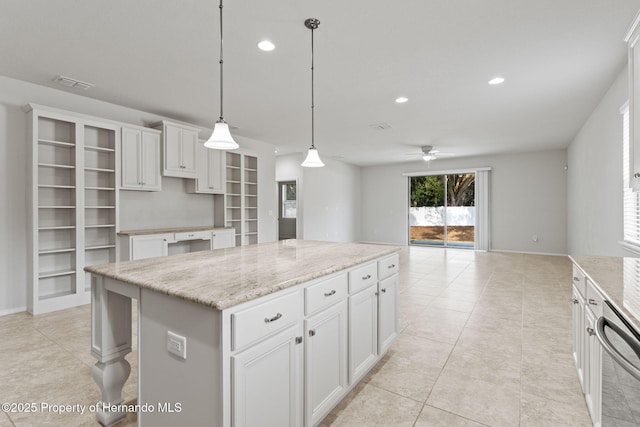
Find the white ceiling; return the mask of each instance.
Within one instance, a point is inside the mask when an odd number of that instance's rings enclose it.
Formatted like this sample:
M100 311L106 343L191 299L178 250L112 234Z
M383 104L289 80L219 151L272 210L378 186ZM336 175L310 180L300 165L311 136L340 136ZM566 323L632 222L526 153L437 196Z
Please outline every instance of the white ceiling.
M302 23L309 16L322 21L315 35L316 119L316 145L322 157L340 158L352 164L365 165L415 160L421 145L434 145L436 149L459 156L551 149L566 147L627 61L623 37L640 5L640 0L400 0L395 2L374 0L226 0L224 5L225 83L225 119L236 128L232 133L276 144L279 154L305 151L310 144L310 32ZM212 128L219 114L218 0L55 0L0 0L0 73L4 75ZM51 82L59 74L96 84L90 91L68 90ZM277 49L269 53L258 50L256 44L265 37L273 41ZM507 78L502 86L490 86L486 82L497 74ZM382 123L392 126L387 130L373 130L370 125ZM395 104L394 99L400 95L410 98L406 104Z

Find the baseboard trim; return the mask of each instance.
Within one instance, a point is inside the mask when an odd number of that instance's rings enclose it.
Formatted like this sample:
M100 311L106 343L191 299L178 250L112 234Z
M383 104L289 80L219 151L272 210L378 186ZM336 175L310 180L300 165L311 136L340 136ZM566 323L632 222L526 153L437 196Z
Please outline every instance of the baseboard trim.
M490 252L497 252L510 253L519 254L536 255L555 256L562 257L566 257L569 255L567 254L550 253L542 252L518 251L510 250L495 249L491 249Z
M368 244L384 245L395 246L409 246L405 243L393 243L385 242L365 241L360 241L357 243Z
M27 311L26 305L25 307L19 307L8 309L6 309L0 310L0 317L7 315L23 312Z

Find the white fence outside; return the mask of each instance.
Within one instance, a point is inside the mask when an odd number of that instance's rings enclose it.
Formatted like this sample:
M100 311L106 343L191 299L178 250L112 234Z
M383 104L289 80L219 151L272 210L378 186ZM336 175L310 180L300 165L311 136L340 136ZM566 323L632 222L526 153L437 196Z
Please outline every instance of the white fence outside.
M410 226L441 226L445 225L444 218L445 209L443 205L438 207L410 207L409 218L410 222ZM448 226L475 226L475 207L470 207L447 207L446 212L447 218L446 222Z

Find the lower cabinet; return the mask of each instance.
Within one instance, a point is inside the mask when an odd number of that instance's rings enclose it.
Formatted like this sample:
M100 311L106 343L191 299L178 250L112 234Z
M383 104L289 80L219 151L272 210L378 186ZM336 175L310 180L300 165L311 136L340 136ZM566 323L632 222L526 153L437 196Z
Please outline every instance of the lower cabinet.
M231 357L231 369L233 377L232 398L232 425L237 426L282 426L297 427L302 425L302 382L303 347L299 341L302 332L300 326L296 325L236 355Z
M317 425L330 411L337 404L348 388L347 367L347 308L346 301L342 300L329 308L305 320L305 361L306 395L305 410L306 426Z
M168 239L174 236L172 235L151 235L147 236L137 236L131 239L130 246L130 259L134 260L139 259L143 259L155 257L166 256L168 255ZM124 254L127 251L123 251Z
M573 285L572 296L572 317L573 321L572 346L572 353L581 386L584 392L584 358L585 360L584 341L585 330L584 323L584 298L577 289Z
M397 334L398 274L393 274L379 282L374 269L367 280L372 282L367 288L356 287L353 294L348 294L350 276L363 280L357 266L350 270L304 284L300 288L283 291L230 309L223 316L222 323L228 325L229 337L223 344L227 351L230 373L227 391L232 400L226 405L231 416L225 418L224 425L249 427L316 426L378 361L390 346Z
M349 297L349 379L351 383L359 380L376 363L378 354L377 342L378 298L377 286L375 284Z
M601 418L601 395L602 391L601 378L602 367L601 350L601 346L595 334L596 321L596 317L590 309L586 307L585 312L585 346L584 344L585 356L584 387L585 398L593 423L598 425Z
M168 228L162 233L144 234L140 231L123 231L119 233L120 252L122 260L134 260L178 254L203 250L221 249L235 246L235 229L220 229L201 230L190 232L170 232Z

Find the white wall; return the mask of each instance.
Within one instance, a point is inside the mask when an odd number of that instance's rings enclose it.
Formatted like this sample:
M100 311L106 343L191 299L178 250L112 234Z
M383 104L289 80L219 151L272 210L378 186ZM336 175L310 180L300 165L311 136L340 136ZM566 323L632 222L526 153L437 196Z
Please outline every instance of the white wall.
M628 98L627 87L627 70L625 66L568 148L568 248L569 254L578 255L629 256L618 243L623 237L622 144L622 118L619 109Z
M298 201L299 205L298 226L301 233L301 238L345 242L351 242L360 240L360 219L361 215L360 200L360 168L355 166L331 159L323 158L326 167L320 168L303 168L299 166L303 159L302 153L276 157L276 180L298 179Z
M566 254L566 196L566 150L553 150L548 151L455 159L439 159L428 164L422 162L366 167L362 169L362 241L407 244L408 238L407 218L408 212L408 179L401 174L408 172L449 170L484 167L491 167L490 178L490 250L559 254ZM532 235L538 235L538 242L533 242Z
M147 113L77 95L0 76L0 191L0 315L26 309L27 259L27 158L27 116L20 108L29 103L33 103L137 125L145 125L165 118ZM167 227L178 225L208 225L213 223L213 196L182 193L184 184L181 179L163 178L164 191L160 193L150 193L121 191L122 228L144 228ZM274 146L247 138L235 137L242 148L260 156L259 171L259 241L275 240L275 211L278 206L273 183L275 176L275 161ZM201 137L208 137L208 131L203 130Z

